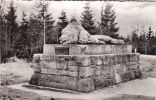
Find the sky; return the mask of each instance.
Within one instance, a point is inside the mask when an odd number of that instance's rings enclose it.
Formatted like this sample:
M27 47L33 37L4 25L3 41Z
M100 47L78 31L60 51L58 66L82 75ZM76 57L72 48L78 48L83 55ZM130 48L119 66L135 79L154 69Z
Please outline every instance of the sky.
M156 30L156 2L125 2L111 1L113 2L108 2L111 3L113 6L114 11L115 9L116 15L116 22L118 22L118 26L120 27L119 34L126 35L130 33L130 32L138 27L139 28L145 28L147 31L147 28L151 25L153 30ZM52 15L55 21L57 22L59 17L62 10L64 10L67 14L68 19L69 19L73 16L74 16L78 19L76 20L80 20L81 14L83 10L84 4L87 2L85 1L50 1L48 2L49 6L49 12L53 14ZM17 8L17 13L19 22L21 18L21 12L22 10L27 13L28 17L32 11L32 13L36 13L35 9L33 6L35 2L36 1L25 1L17 0L15 1L15 5ZM90 5L93 12L93 16L95 20L95 22L100 22L100 15L101 7L107 3L103 1L90 1Z

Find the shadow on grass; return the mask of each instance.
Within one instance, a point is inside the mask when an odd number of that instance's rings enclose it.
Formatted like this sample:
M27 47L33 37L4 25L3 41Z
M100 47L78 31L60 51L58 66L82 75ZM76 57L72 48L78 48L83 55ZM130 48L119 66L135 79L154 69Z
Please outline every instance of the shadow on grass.
M139 95L133 95L123 94L118 96L105 99L102 100L155 100L155 97L151 97Z

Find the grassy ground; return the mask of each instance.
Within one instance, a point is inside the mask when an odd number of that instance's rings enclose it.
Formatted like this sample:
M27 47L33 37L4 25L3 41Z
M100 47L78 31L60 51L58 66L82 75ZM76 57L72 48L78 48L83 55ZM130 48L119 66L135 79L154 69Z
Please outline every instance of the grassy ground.
M155 100L155 98L154 97L150 97L137 95L138 96L134 95L130 95L124 94L117 97L114 97L106 99L103 100Z
M143 74L144 79L145 78L150 77L156 78L156 56L146 55L141 55L140 58L140 68Z
M2 85L5 84L7 85L12 84L23 82L28 82L33 73L33 69L31 68L32 64L33 63L28 63L24 61L20 61L16 62L3 64L0 64L0 82ZM21 91L13 89L8 88L4 86L1 86L0 96L0 100L55 100L52 98L44 97L37 94ZM142 55L140 57L140 69L142 70L143 76L144 78L151 77L156 78L156 56L152 56ZM121 95L117 97L114 97L106 99L104 100L156 100L152 97L141 96L125 95ZM3 99L6 98L8 99Z

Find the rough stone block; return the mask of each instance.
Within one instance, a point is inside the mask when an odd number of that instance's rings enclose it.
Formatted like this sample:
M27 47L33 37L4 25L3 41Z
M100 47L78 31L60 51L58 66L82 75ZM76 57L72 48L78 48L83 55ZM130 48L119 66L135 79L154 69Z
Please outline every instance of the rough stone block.
M111 66L107 65L103 65L102 67L101 65L101 74L107 76L114 76L114 70L113 66L109 65Z
M94 82L92 78L86 78L88 79L83 79L79 80L78 85L77 91L84 92L89 92L95 90L95 87Z
M116 64L116 60L114 59L116 59L115 56L116 55L110 55L109 58L109 64L112 65Z
M115 60L116 64L118 64L122 63L122 55L120 54L116 55L115 56Z
M127 66L128 70L132 70L137 69L140 67L138 66L140 65L137 64L133 65Z
M51 68L56 68L57 64L56 61L50 61L52 62L47 62L48 64L48 66L46 67Z
M134 70L130 70L126 72L122 73L119 73L120 79L121 77L121 82L124 82L135 79L140 78L142 77L142 73L141 73L140 69L136 69Z
M68 89L73 90L77 90L77 80L69 80L63 83L54 82L44 81L39 81L39 85L47 87L57 88L62 89Z
M35 74L37 73L33 74L33 77L32 75L30 82L29 80L29 84L35 85L39 85L39 83L41 76L40 74Z
M126 66L123 64L116 64L115 66L116 68L115 69L117 73L122 73L126 71Z
M68 66L76 66L77 64L77 62L75 61L69 61L68 64Z
M94 68L93 68L89 66L87 67L79 67L79 77L82 78L92 77L94 74Z
M135 79L135 71L134 70L130 70L129 73L130 80L131 80Z
M71 65L70 67L69 64L67 69L68 71L77 72L78 70L78 66Z
M79 65L79 66L83 67L91 65L91 61L90 56L77 56L77 62Z
M77 87L78 83L77 79L70 79L64 83L66 88L72 90L77 90Z
M34 74L32 77L33 80L37 79L39 81L44 81L51 82L62 83L66 83L68 81L77 81L77 78L66 76L50 75L46 74Z
M68 67L68 62L67 61L63 61L59 60L58 62L57 60L56 68L59 69L67 69Z
M98 66L103 64L102 60L99 58L98 58L96 62L96 66L97 64Z
M142 76L141 70L140 69L136 69L134 70L135 72L135 78L141 78Z
M101 66L96 66L94 69L94 75L96 76L100 76L101 74Z
M65 87L66 86L62 83L53 82L43 81L39 81L39 85L42 86L55 88L64 89Z
M97 89L102 88L108 86L114 85L116 82L114 78L112 77L113 78L108 78L103 75L102 76L94 77L94 82L96 90Z
M47 68L41 68L41 73L43 73L43 74L51 74L51 73L49 73ZM53 74L53 73L52 73Z
M41 73L45 74L56 75L67 75L67 71L65 70L54 69L48 68L41 68Z
M130 77L130 73L128 72L123 72L125 73L121 73L119 74L121 78L121 82L125 82L130 80L131 78Z
M97 56L90 56L91 64L92 65L98 65L98 66L103 64L103 61L100 55L95 55Z
M76 71L73 72L65 70L66 74L64 75L68 76L73 77L78 77L78 72Z
M56 64L58 64L54 61L50 62L45 61L41 61L38 63L38 67L45 68L56 68Z

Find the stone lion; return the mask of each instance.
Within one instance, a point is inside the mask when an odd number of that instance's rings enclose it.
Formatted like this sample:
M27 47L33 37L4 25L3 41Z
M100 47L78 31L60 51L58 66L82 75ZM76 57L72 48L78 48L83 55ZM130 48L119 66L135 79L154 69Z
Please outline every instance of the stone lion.
M60 38L60 42L63 44L76 44L74 43L86 44L90 43L91 44L105 44L109 42L109 43L114 44L124 44L124 41L119 39L115 39L105 35L91 35L75 20L71 22L62 30L61 34L62 34Z

